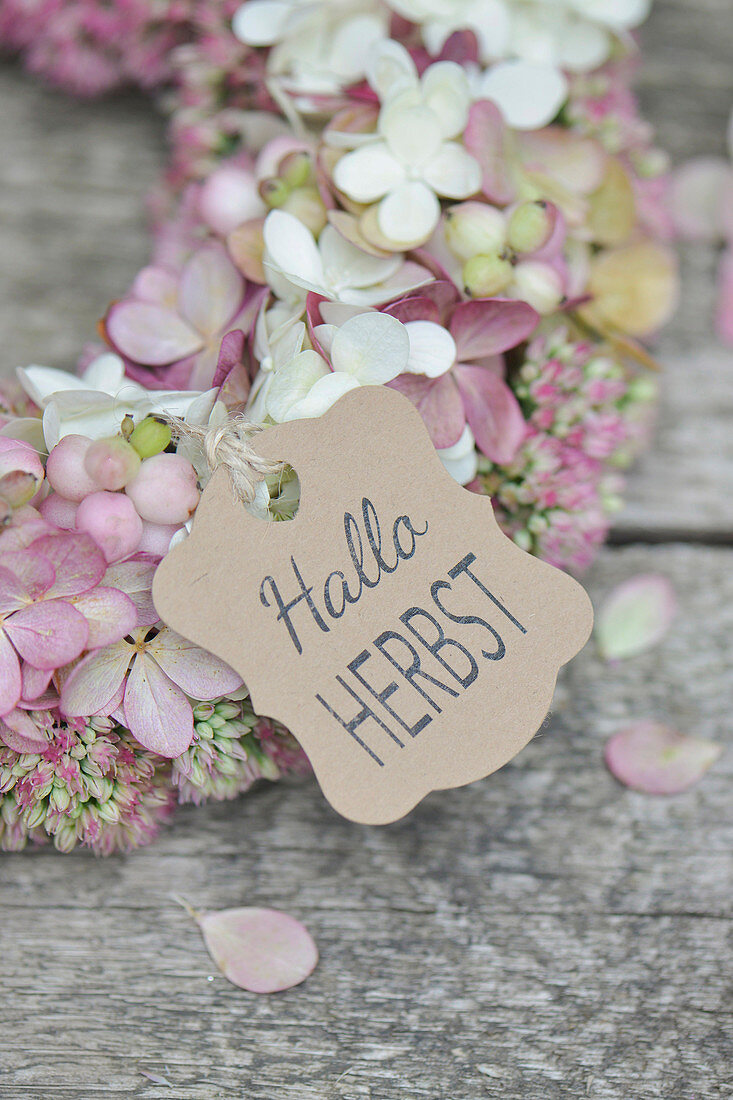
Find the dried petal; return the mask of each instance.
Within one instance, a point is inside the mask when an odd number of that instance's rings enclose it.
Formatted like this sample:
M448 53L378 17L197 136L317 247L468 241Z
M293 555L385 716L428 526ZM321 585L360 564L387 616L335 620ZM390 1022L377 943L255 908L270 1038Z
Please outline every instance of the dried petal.
M634 656L654 646L666 635L676 612L676 599L670 582L663 576L652 574L642 574L627 581L616 587L603 602L596 619L596 637L601 655L608 660L622 659Z
M686 735L653 721L640 721L614 734L607 743L604 756L607 766L615 778L626 786L646 793L667 795L679 793L695 784L722 753L722 746L710 741Z
M306 928L299 922L285 913L272 909L247 907L194 915L199 925L208 951L226 978L235 985L254 993L272 993L288 989L304 981L313 972L318 960L318 953L315 943Z

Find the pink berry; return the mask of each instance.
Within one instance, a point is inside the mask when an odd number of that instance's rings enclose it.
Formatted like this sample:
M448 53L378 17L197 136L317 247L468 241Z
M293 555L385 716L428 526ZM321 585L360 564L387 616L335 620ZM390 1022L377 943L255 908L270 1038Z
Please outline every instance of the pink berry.
M191 463L181 455L164 452L143 461L135 478L126 486L125 490L141 518L152 523L165 525L180 524L189 519L197 506L200 494L196 482L196 473Z
M74 530L76 525L76 514L78 505L56 493L50 493L39 506L39 510L44 519L58 528L65 530Z
M117 436L112 438L97 440L87 450L84 461L85 470L94 481L98 488L113 491L122 489L138 472L141 462L140 457L134 448L121 437Z
M51 451L46 466L46 476L51 487L62 496L71 501L80 502L89 494L97 491L99 487L86 471L84 461L87 453L92 444L91 440L84 436L76 435L67 435L61 439Z
M142 535L143 525L130 499L123 494L104 491L89 494L79 505L76 516L76 530L86 531L99 546L108 562L118 561L132 554L138 547Z
M164 556L167 552L173 535L180 529L181 525L164 525L147 522L143 522L143 533L138 548L138 552L145 552L158 557Z

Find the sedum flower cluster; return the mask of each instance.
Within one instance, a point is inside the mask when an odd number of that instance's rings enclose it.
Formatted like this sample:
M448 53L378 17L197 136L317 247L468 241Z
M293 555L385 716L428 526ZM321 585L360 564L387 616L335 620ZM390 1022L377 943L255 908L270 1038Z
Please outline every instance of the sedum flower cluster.
M634 31L648 13L649 0L161 0L110 5L96 0L7 0L0 13L0 43L23 54L28 67L77 94L95 94L126 82L157 89L169 120L171 160L154 197L153 256L99 323L102 344L86 349L74 374L38 366L22 367L0 395L0 843L9 849L49 839L63 852L81 843L102 855L148 842L176 803L234 798L260 779L307 770L307 760L287 730L254 712L237 673L160 622L150 594L154 571L171 546L186 536L210 472L205 451L188 437L240 415L261 426L322 415L356 386L389 385L414 404L448 473L469 490L490 495L501 526L519 546L561 567L580 570L590 562L621 499L622 473L648 437L655 393L646 343L672 314L677 286L667 204L667 164L629 89L637 58ZM290 472L261 481L254 507L269 520L288 520L299 506L298 477Z

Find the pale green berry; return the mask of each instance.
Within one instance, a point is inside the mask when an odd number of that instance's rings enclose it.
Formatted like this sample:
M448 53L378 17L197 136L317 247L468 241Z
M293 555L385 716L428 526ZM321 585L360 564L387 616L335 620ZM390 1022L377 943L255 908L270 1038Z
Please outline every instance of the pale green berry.
M532 253L543 247L549 239L554 229L555 219L552 209L545 202L522 202L512 213L507 228L507 242L514 251L524 254Z
M141 459L149 458L166 450L171 441L171 427L165 420L152 415L146 417L134 428L129 437L129 442Z
M496 296L507 288L513 277L513 268L509 260L499 254L475 256L464 265L462 276L464 287L468 295L474 298L482 298Z
M445 241L448 247L457 258L466 261L480 255L488 255L501 252L505 245L506 233L506 226L504 217L500 210L488 204L479 202L465 202L449 208L445 213L444 222Z

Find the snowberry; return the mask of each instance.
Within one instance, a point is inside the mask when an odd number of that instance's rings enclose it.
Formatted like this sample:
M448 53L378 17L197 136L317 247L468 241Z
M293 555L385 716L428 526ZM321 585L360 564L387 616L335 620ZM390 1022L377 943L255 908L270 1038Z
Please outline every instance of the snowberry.
M84 460L84 469L95 482L98 488L111 491L120 490L136 475L141 463L140 456L134 448L120 436L94 441L87 451Z
M46 521L63 530L74 530L76 523L76 514L78 506L75 502L69 500L56 493L52 493L42 501L39 507L39 512Z
M137 550L162 558L167 552L173 535L180 529L181 525L176 524L166 525L144 521L142 536Z
M169 453L162 453L145 460L135 478L126 486L125 491L142 519L157 524L180 524L188 520L197 506L200 494L196 482L196 473L190 462L181 455Z
M130 555L138 548L143 530L143 524L130 499L123 494L104 491L89 494L79 505L76 515L76 530L86 531L99 546L108 562L118 561Z
M97 491L99 487L86 470L85 465L86 455L93 441L85 436L70 434L63 437L50 452L46 467L46 475L51 488L69 501L80 502L89 494Z

